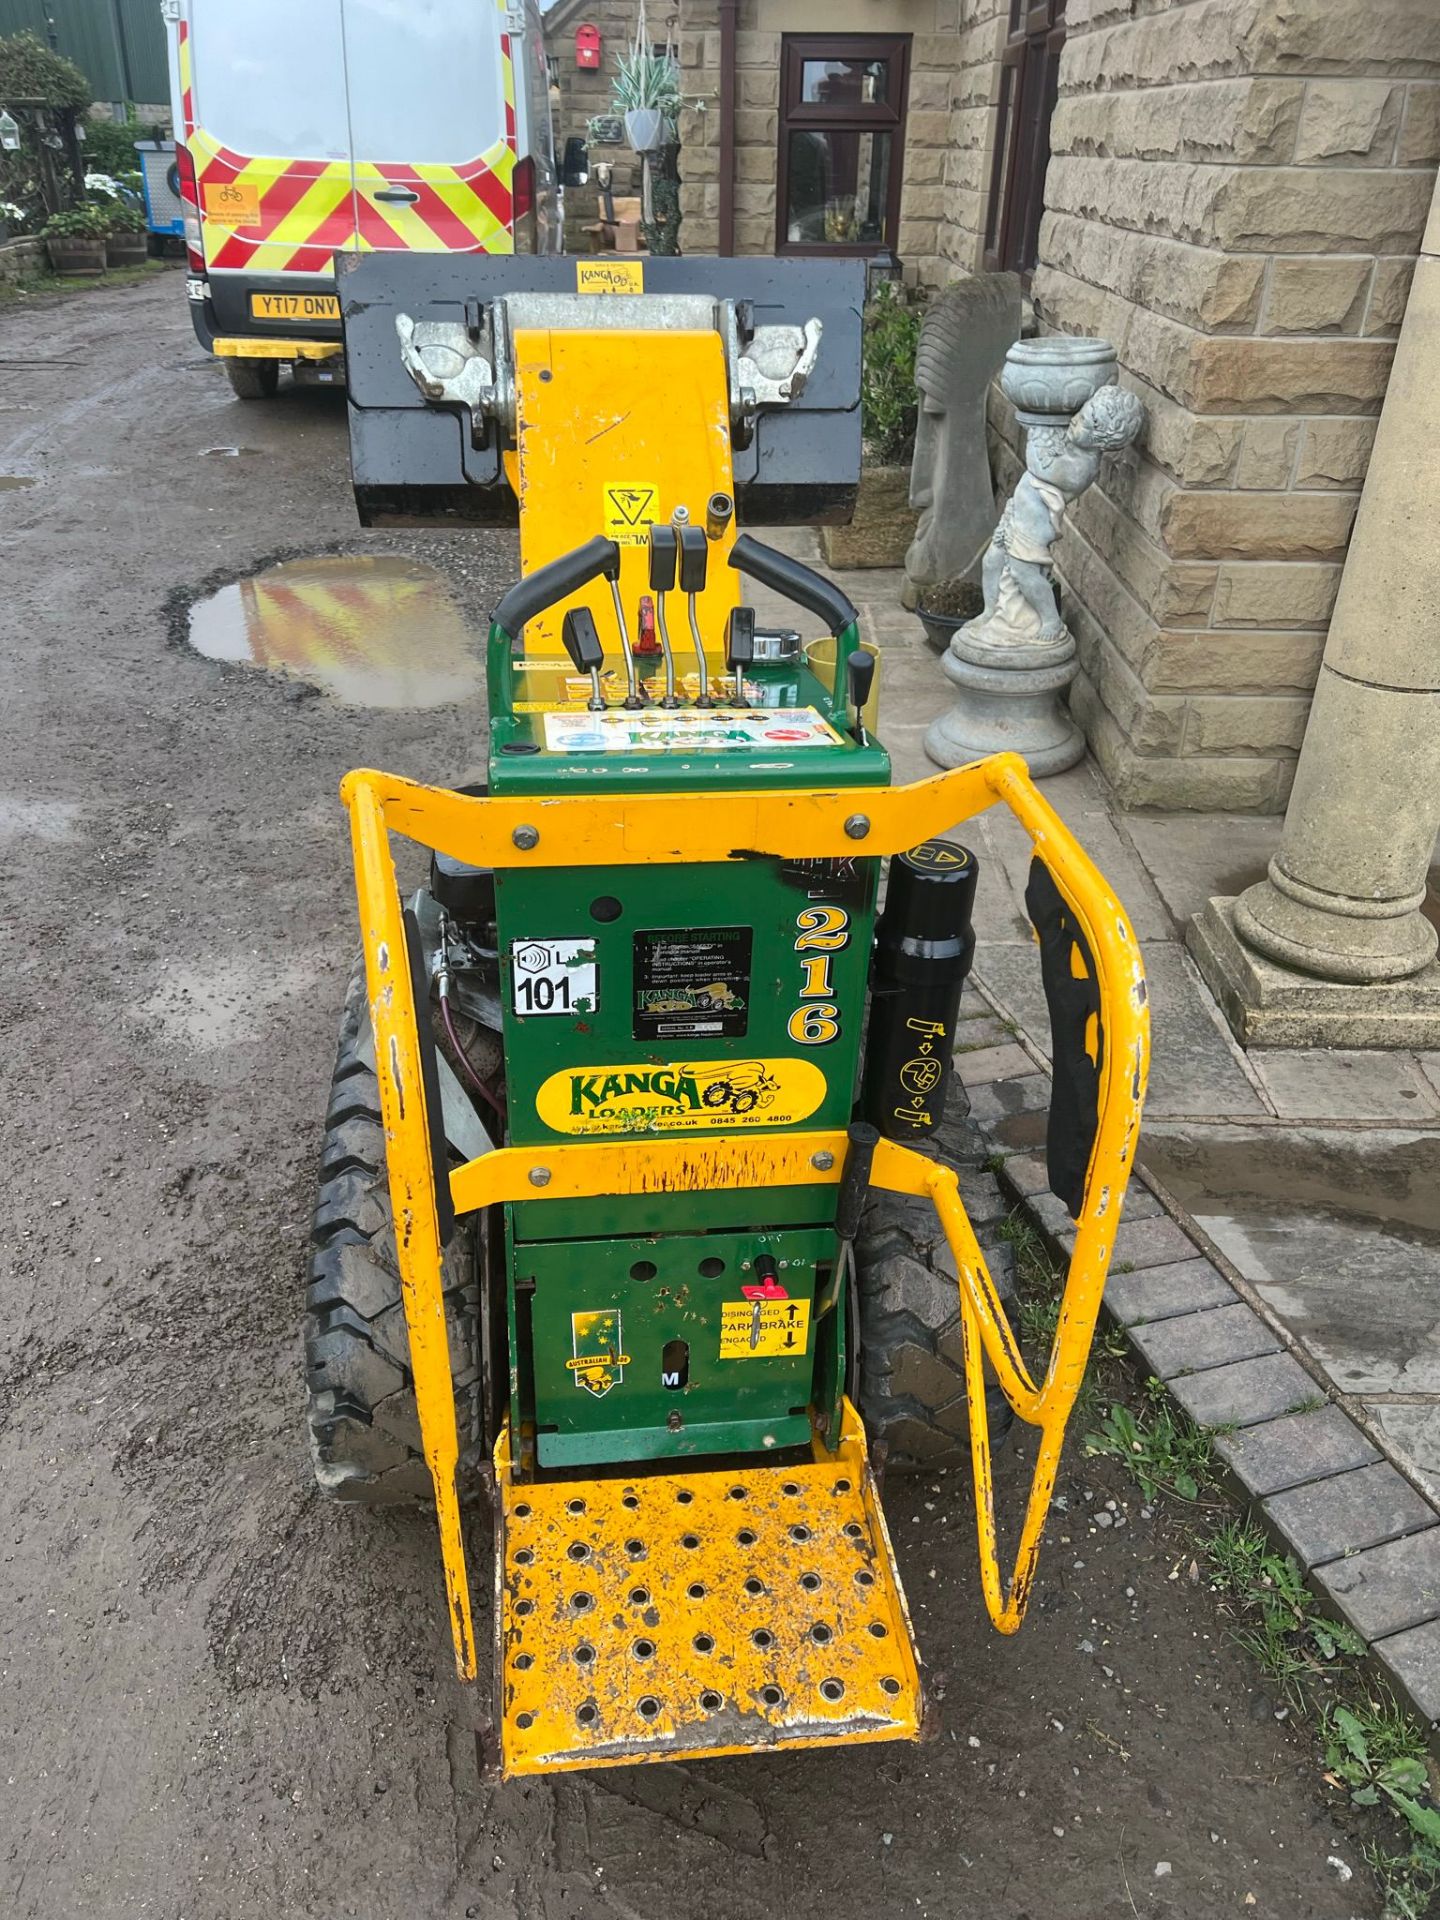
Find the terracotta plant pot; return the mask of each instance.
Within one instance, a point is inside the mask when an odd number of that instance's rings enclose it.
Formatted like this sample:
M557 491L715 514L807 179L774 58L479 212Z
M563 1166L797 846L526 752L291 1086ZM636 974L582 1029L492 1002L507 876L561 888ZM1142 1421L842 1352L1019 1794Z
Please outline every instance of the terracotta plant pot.
M144 265L148 256L147 236L142 232L127 232L109 234L105 240L106 263L109 269L134 267Z
M106 268L106 241L102 238L73 235L47 236L45 243L52 270L57 275L70 277L102 274Z

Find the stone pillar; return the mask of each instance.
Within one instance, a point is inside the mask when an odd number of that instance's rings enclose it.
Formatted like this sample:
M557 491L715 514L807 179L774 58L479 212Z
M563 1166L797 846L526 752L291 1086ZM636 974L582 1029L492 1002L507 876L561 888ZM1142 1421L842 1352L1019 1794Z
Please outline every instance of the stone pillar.
M1192 928L1193 951L1243 1039L1277 1044L1440 1045L1440 976L1435 929L1420 911L1440 822L1440 542L1435 533L1440 491L1440 202L1437 191L1422 244L1279 848L1266 879L1235 901L1212 900Z

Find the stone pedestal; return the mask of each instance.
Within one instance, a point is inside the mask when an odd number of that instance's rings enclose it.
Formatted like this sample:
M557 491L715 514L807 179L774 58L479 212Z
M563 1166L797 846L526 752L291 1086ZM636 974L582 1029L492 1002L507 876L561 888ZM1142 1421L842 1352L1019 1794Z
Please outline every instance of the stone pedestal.
M1256 951L1237 931L1235 898L1212 898L1188 928L1187 945L1240 1043L1247 1047L1298 1047L1434 1049L1440 1046L1440 964L1433 962L1403 980L1366 985L1329 980L1286 967Z
M947 770L1004 750L1022 754L1034 778L1058 773L1078 763L1085 754L1085 738L1058 698L1076 676L1076 646L1068 634L1050 647L999 645L971 633L971 622L956 635L942 661L942 670L961 696L955 706L935 720L925 736L925 752L930 759Z

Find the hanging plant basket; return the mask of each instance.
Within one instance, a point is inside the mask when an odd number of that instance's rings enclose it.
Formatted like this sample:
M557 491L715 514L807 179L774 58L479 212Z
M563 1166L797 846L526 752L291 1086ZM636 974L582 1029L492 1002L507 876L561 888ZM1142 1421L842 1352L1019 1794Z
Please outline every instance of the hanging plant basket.
M656 152L667 143L668 130L665 114L661 109L652 107L639 107L625 111L624 116L627 142L636 153Z

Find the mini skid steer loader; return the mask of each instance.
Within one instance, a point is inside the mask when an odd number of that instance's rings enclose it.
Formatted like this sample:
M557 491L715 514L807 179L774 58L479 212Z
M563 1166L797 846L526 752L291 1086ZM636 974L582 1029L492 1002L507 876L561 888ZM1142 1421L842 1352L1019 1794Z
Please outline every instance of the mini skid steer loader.
M344 1022L324 1157L307 1328L311 1429L320 1484L342 1499L433 1499L459 1676L479 1667L462 1496L486 1489L494 1516L497 1760L505 1773L919 1736L924 1708L920 1665L878 1494L877 1455L931 1461L957 1445L973 1464L983 1596L1002 1633L1021 1624L1069 1410L1081 1381L1138 1132L1148 1055L1144 972L1124 910L1012 755L897 788L873 726L872 657L836 584L736 527L845 518L859 477L860 264L727 259L590 261L369 254L340 259L356 501L366 524L519 523L521 576L496 606L488 641L489 781L454 791L367 769L346 776L364 953ZM1053 1349L1038 1379L1027 1370L946 1160L929 1153L943 1120L977 872L956 825L996 804L1013 810L1035 842L1029 897L1055 1040L1049 1176L1078 1223ZM879 1298L855 1252L866 1196L895 1196L943 1251L916 1298ZM991 1479L991 1434L1013 1415L1038 1429L1033 1477L1008 1578L1001 1572ZM894 1363L896 1319L952 1383L929 1396ZM429 875L402 904L390 836L429 850ZM790 602L797 626L759 622L740 591L749 578Z

